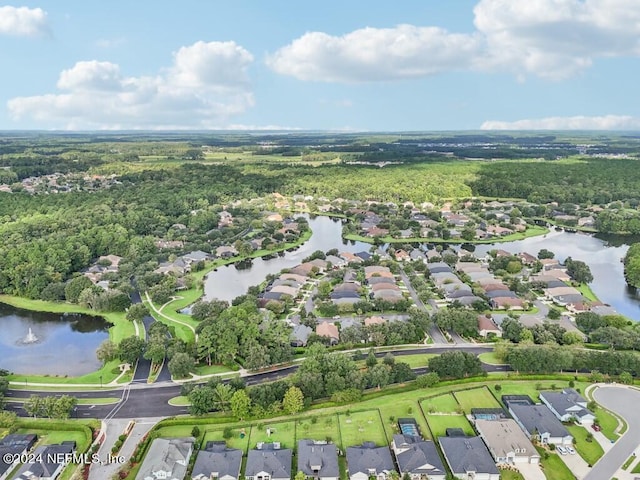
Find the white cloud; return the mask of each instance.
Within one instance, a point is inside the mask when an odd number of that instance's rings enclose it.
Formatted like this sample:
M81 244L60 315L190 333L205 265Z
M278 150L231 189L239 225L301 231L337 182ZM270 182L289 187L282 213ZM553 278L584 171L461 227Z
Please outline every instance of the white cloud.
M452 34L443 29L435 27L418 27L410 25L400 25L393 28L366 28L357 30L340 37L333 36L320 32L307 33L268 57L266 62L274 71L303 80L312 80L334 82L353 82L382 81L426 76L450 70L469 68L480 49L479 39L475 35Z
M9 112L14 120L33 119L47 128L90 129L138 129L212 128L226 122L228 118L243 112L255 103L249 85L247 71L254 58L249 52L232 42L198 42L190 46L180 48L174 55L174 63L156 76L127 77L122 74L117 64L93 60L77 62L73 67L61 72L57 85L61 93L12 98L8 103Z
M453 33L434 26L401 25L391 28L365 28L353 31L342 36L334 36L321 32L306 33L267 57L267 64L276 72L309 81L348 82L382 81L420 77L456 70L509 71L521 78L532 75L553 80L559 80L576 74L592 65L598 58L627 56L636 57L640 55L640 0L479 0L474 9L475 31L469 34Z
M630 116L618 115L606 115L602 116L582 116L560 117L550 117L538 119L525 119L511 122L505 121L485 121L481 126L481 130L636 130L640 129L640 118Z
M33 9L26 7L0 6L0 34L19 36L33 36L46 35L50 33L47 18L47 13L39 7Z

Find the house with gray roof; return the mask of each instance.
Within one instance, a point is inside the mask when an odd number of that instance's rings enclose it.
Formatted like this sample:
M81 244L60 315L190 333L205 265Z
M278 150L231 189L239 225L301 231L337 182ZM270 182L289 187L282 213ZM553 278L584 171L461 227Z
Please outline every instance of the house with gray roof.
M395 434L391 446L397 463L400 475L408 474L412 480L421 480L426 477L430 480L446 480L446 470L434 443L423 439L419 436Z
M209 480L214 478L218 480L238 480L240 475L240 471L242 460L242 451L240 450L227 447L225 442L207 442L204 449L200 450L196 459L191 476L192 480Z
M519 425L523 429L530 439L539 441L544 444L569 445L573 444L573 437L546 405L539 404L535 405L529 405L515 404L510 402L508 405L509 412Z
M499 480L500 473L489 451L483 441L479 436L472 437L464 436L450 436L438 438L443 453L446 461L454 477L459 479L466 480L472 478L475 480Z
M454 477L464 480L471 478L475 480L500 480L500 472L497 467L486 446L480 437L454 436L456 437L439 437L438 441L443 454L449 468Z
M388 447L378 447L372 442L364 442L361 446L356 446L348 447L346 452L347 468L350 480L368 480L372 478L379 480L386 480L390 472L395 470L395 466Z
M12 470L20 464L20 456L28 453L31 449L37 440L37 436L34 434L9 434L0 441L0 480L4 480L8 477ZM15 460L9 464L4 460L10 458Z
M50 445L44 445L36 448L33 453L33 462L24 463L13 477L14 480L54 480L58 478L68 463L69 457L67 457L75 452L76 446L74 441L65 441L60 444Z
M297 455L297 470L302 472L309 478L320 480L338 480L339 476L339 468L337 450L335 444L324 441L316 441L308 439L303 439L298 442Z
M290 480L291 476L292 453L292 449L280 449L280 444L268 443L263 444L259 444L259 448L253 449L248 452L245 470L245 480Z
M315 330L305 325L299 324L300 325L295 325L291 334L291 345L295 347L301 347L306 346L309 335Z
M180 438L158 438L153 441L137 475L135 480L183 480L185 476L191 455L192 455L195 442L195 438L191 437L184 437Z
M592 423L595 419L595 415L587 409L587 400L583 397L573 388L566 388L559 392L551 391L540 392L539 396L541 401L545 404L558 419L563 422L574 420L579 423Z

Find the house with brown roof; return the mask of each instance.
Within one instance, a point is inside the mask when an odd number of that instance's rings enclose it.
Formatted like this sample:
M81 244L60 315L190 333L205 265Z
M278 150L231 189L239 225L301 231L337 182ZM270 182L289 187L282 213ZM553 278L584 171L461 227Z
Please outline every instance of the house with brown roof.
M322 337L329 338L332 344L337 344L339 340L339 333L338 329L334 323L328 322L320 322L316 327L316 334Z
M519 298L505 297L497 297L490 299L490 306L494 309L501 309L520 310L524 310L524 304L523 300Z
M386 319L383 318L379 316L373 316L365 318L364 323L365 326L377 325L386 323Z
M497 337L502 337L502 332L500 328L495 324L491 318L484 315L478 315L478 329L479 335L485 338L492 334Z

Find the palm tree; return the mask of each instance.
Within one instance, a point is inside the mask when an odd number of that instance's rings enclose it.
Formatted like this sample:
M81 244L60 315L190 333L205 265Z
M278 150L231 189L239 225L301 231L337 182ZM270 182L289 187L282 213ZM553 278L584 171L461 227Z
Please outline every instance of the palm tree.
M229 385L220 383L216 385L213 391L214 405L217 410L225 412L229 410L231 398L234 393Z

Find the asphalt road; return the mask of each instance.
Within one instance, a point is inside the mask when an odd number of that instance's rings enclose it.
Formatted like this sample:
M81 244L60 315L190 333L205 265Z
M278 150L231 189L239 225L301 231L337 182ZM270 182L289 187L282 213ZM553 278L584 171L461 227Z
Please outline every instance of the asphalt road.
M80 392L9 390L6 395L8 399L15 398L28 398L32 395L40 395L45 396L66 394L85 399L90 398L122 398L117 405L80 405L76 407L73 417L82 418L133 418L166 417L188 413L187 407L175 407L168 404L169 399L180 395L180 385L169 382L157 382L154 384L134 383L121 389L104 391L84 391ZM478 355L492 350L491 346L474 346L428 347L419 347L391 352L398 357L424 353L440 354L455 349L460 349ZM293 374L297 369L296 365L279 370L254 373L243 378L248 386L277 380ZM19 416L27 416L20 403L9 402L5 405L7 410L15 411ZM483 364L484 369L490 372L507 370L509 366L499 366ZM421 374L426 372L426 368L418 368L415 373ZM388 352L379 352L376 356L383 357Z
M594 399L601 405L624 418L628 425L627 431L601 459L594 466L584 480L600 480L613 478L618 470L639 446L640 442L640 416L635 409L640 403L640 391L619 386L607 385L596 389L593 394Z

